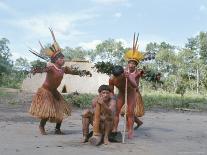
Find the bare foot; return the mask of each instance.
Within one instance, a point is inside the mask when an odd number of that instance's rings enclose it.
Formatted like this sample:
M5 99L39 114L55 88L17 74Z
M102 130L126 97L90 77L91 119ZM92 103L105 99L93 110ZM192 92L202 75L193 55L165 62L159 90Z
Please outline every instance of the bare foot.
M133 137L133 131L128 131L128 139L132 139Z
M109 139L108 141L108 137L104 137L104 144L106 145L110 144Z
M55 134L60 135L64 135L64 133L59 129L55 129Z
M95 146L99 145L101 141L101 136L92 136L89 140L90 143Z
M143 123L141 120L139 123L138 122L136 127L134 127L134 130L138 129Z
M44 127L39 126L40 133L43 135L47 135L45 131Z
M83 136L83 140L82 138L81 142L84 143L88 142L88 137L87 136Z

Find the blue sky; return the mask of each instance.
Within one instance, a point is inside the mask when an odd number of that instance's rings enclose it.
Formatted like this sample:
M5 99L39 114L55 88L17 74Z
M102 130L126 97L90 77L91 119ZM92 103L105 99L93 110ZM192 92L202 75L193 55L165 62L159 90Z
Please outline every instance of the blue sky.
M21 56L30 60L37 58L28 52L28 46L33 48L39 50L38 40L40 40L43 44L50 43L52 40L48 27L52 27L59 43L63 47L67 46L72 47L82 46L87 49L90 48L94 48L96 44L106 39L111 38L123 41L125 46L131 46L132 37L134 32L139 32L140 49L144 50L147 43L152 42L158 42L165 41L178 46L183 46L187 39L196 35L201 31L207 31L207 0L151 0L69 0L0 0L0 38L4 37L10 40L10 46L13 57L15 59Z

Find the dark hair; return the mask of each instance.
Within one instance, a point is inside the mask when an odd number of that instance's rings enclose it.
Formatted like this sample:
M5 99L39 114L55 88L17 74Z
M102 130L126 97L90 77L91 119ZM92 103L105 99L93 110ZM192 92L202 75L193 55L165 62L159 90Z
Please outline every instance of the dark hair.
M101 85L98 89L99 94L100 93L104 90L110 91L111 93L111 90L109 86L110 85Z
M63 57L65 56L60 52L58 53L53 57L51 57L51 62L54 63L56 62L58 58Z
M129 59L128 64L131 62L135 62L136 66L138 65L138 62L134 60L130 60Z
M114 66L112 70L112 74L115 76L117 76L121 75L124 71L123 67L119 65L115 66Z

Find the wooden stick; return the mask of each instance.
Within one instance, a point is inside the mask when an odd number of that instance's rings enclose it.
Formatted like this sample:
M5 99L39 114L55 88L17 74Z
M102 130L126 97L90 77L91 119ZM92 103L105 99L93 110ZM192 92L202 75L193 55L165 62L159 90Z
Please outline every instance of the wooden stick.
M127 117L127 90L128 84L128 80L126 77L125 91L125 101L124 106L125 104L125 108L124 111L125 109L124 122L124 127L123 132L122 143L126 142L125 141L125 135L126 129L126 125L127 119L126 121Z

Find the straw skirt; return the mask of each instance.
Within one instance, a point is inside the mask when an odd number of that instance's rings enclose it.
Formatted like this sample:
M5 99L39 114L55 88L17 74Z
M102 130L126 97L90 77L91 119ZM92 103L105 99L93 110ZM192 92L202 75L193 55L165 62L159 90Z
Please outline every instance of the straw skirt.
M62 121L64 117L72 115L71 114L71 106L66 102L61 94L57 91L55 93L55 97L52 92L42 87L40 88L39 88L36 94L33 98L32 103L29 110L29 113L34 116L41 119L47 119L51 122L60 122Z

